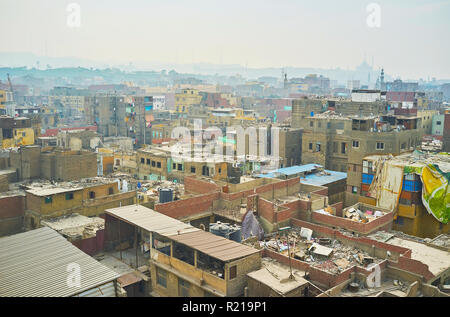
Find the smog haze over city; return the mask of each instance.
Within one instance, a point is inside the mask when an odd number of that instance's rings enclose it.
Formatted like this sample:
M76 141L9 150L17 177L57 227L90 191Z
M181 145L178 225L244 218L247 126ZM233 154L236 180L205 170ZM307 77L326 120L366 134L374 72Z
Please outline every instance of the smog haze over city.
M0 0L0 247L0 304L11 303L22 298L65 297L142 297L153 315L161 307L164 313L207 315L255 312L272 316L287 312L304 313L307 305L328 301L319 307L349 314L363 314L376 305L360 301L361 297L391 298L404 315L401 298L412 297L422 308L421 298L430 297L448 313L450 285L450 0ZM352 301L344 308L342 298ZM54 310L60 315L69 310Z

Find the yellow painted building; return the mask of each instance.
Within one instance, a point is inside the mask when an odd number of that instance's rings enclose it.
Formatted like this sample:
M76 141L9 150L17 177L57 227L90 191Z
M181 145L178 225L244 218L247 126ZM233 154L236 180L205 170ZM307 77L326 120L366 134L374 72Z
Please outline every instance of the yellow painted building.
M33 145L35 141L35 137L33 128L16 128L18 129L13 129L13 137L11 138L4 138L2 142L2 148L18 147L20 146Z
M4 90L0 90L0 109L5 109L5 106L7 102L12 101L12 94L8 91Z
M100 184L73 186L73 188L61 187L39 187L26 190L26 199L25 228L32 229L39 227L41 221L47 219L58 217L75 213L89 217L101 215L108 208L112 208L124 205L130 205L135 203L135 199L136 193L133 191L122 193L119 190L117 182L106 182Z
M184 89L179 93L175 94L175 108L176 112L181 113L188 113L191 106L200 104L202 97L199 93L199 91L195 89Z

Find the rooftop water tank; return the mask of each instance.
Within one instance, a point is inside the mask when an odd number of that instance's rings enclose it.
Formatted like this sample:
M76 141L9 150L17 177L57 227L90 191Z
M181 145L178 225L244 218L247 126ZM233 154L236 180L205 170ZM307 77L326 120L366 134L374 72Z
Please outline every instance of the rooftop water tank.
M227 223L222 223L219 221L216 223L214 223L210 224L209 229L210 232L218 236L228 238L229 226L229 224Z
M219 222L210 224L209 231L214 234L223 237L237 242L241 242L241 227L237 225L230 225L227 223L223 223Z
M172 202L173 200L173 189L169 188L165 189L159 189L159 203L163 203Z

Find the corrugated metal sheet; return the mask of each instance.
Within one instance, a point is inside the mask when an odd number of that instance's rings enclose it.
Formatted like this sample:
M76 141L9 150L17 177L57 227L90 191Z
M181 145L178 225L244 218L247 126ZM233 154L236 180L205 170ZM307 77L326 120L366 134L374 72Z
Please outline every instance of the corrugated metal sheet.
M5 297L67 297L83 292L117 279L120 275L109 269L74 246L63 237L51 228L46 227L7 237L0 238L0 296ZM69 286L67 282L73 272L68 268L73 262L80 266L80 286Z
M259 250L216 235L201 230L197 232L188 233L177 235L169 236L169 238L215 258L224 261L230 261L254 254L259 252Z
M318 186L324 186L328 184L342 180L347 178L347 173L343 172L332 171L328 170L323 171L327 174L322 174L318 173L306 175L304 179L301 179L301 183Z
M267 178L271 178L275 177L280 174L288 176L295 175L301 173L310 172L322 167L321 165L315 164L304 164L306 165L293 166L274 170L266 174L260 174L255 177Z
M155 232L161 235L165 236L174 234L192 232L201 230L190 225L140 205L131 205L127 206L105 210L105 213L111 215L124 221L142 228L150 232Z
M119 284L123 287L125 287L139 282L143 279L134 272L130 272L130 273L123 275L120 277L118 279Z
M114 282L110 282L106 284L89 290L79 294L73 296L76 297L116 297Z
M258 250L213 234L194 227L190 225L152 210L143 206L130 205L118 208L110 209L106 210L105 213L142 228L150 232L154 232L195 249L217 259L224 261L228 261L239 258L259 252Z

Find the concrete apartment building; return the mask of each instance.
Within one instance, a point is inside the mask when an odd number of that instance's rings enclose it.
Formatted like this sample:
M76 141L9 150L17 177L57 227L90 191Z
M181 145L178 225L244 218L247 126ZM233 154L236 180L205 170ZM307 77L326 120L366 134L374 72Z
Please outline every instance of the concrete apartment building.
M10 151L10 168L16 171L18 180L38 179L39 178L50 180L63 181L68 181L97 176L97 157L96 153L87 151L76 151L64 150L52 148L43 150L40 146L27 146Z
M449 232L450 225L448 219L449 208L445 206L445 188L442 199L439 199L432 189L436 184L441 184L426 172L428 163L438 167L444 171L448 171L450 161L446 155L417 153L407 153L394 157L387 155L376 155L368 156L363 159L363 172L360 180L361 186L359 201L374 206L381 206L393 211L394 215L393 229L410 235L427 238L434 238L440 234L445 234ZM428 196L436 196L432 202L428 201L426 206L424 202Z
M446 110L445 113L444 127L443 136L443 151L446 152L450 152L450 110Z
M331 105L327 100L316 100L302 99L293 101L293 117L292 126L304 129L302 139L302 164L314 163L319 164L328 169L347 173L347 192L345 204L348 206L358 202L358 197L361 191L361 183L362 159L366 156L373 154L390 154L397 155L403 152L411 150L420 145L423 136L428 128L423 126L421 117L415 108L410 110L401 108L393 112L403 114L387 114L387 104L381 100L365 102L359 101L354 101ZM354 100L364 100L370 97L353 96ZM368 95L375 95L375 92ZM431 121L432 116L428 115Z
M41 220L45 220L76 213L89 217L102 215L106 209L134 203L136 195L135 191L125 192L121 192L116 181L111 179L97 178L89 178L78 181L68 183L66 182L55 185L45 182L33 183L25 188L25 201L24 228L28 230L40 227Z
M197 105L198 106L200 105L202 98L202 96L197 89L184 89L178 93L175 94L175 110L177 113L186 114L189 112L190 108Z
M34 144L35 140L35 132L32 126L32 120L28 118L22 117L18 117L0 116L0 148L6 148L17 147L25 145L30 145Z
M211 177L212 179L225 181L231 176L228 170L231 172L231 163L221 160L218 161L210 158L194 159L190 160L176 159L172 158L172 154L170 148L166 147L150 147L152 148L140 149L137 152L137 164L138 178L146 180L166 180L168 179L182 181L185 176L191 176L195 175Z
M96 97L94 103L90 105L91 110L89 110L90 114L87 115L90 124L96 124L98 127L98 132L104 136L110 137L115 136L129 137L134 139L136 144L151 144L151 132L150 123L152 120L151 115L153 111L153 98L150 96L122 96L115 95L111 96L102 96Z

